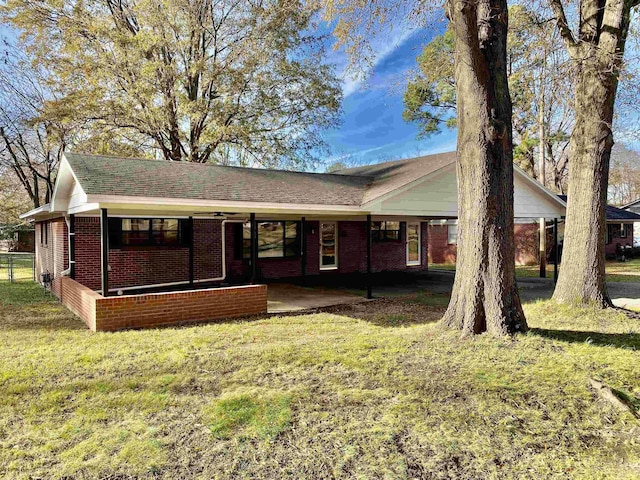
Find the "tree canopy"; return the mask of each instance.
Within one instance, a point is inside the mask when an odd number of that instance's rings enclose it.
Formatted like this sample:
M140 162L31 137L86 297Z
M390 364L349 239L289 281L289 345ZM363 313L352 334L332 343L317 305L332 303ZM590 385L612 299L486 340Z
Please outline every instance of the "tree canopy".
M571 87L571 65L553 25L546 21L531 7L516 4L509 7L509 30L507 40L507 57L509 86L513 105L514 161L534 177L542 180L540 172L535 166L534 150L540 148L541 142L552 168L548 176L559 191L563 191L567 173L566 157L563 153L567 143L572 122L570 97ZM456 102L453 59L454 51L452 32L448 28L445 33L436 37L426 46L417 59L418 71L408 84L404 96L405 109L403 115L404 120L418 124L420 138L425 138L440 131L444 127L452 128L456 126L455 108Z
M310 28L314 12L299 1L279 0L96 0L61 2L57 0L9 0L3 9L4 17L20 30L34 57L49 73L56 96L45 104L44 115L61 122L82 119L92 128L88 144L109 150L109 138L114 132L134 149L146 142L159 150L166 159L289 167L311 160L324 146L320 131L337 122L341 91L332 67L323 61L321 41Z

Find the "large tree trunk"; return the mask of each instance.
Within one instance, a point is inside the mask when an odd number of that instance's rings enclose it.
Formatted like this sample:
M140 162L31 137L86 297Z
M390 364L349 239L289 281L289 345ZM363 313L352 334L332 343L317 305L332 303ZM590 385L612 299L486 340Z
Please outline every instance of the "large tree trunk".
M611 81L603 82L597 67L591 66L581 69L575 92L575 126L570 140L568 195L562 266L553 298L564 303L579 304L592 303L602 307L612 305L606 292L605 273L605 251L606 219L605 214L610 156L614 141L611 129L616 88Z
M614 143L612 129L616 93L629 24L632 4L629 0L582 0L580 5L581 19L578 41L574 40L571 32L566 29L566 21L559 0L555 0L552 4L560 28L572 58L576 64L575 123L570 142L568 199L562 265L553 298L557 301L570 304L592 304L602 307L612 306L606 290L604 249L606 230L606 211L608 179L611 150Z
M458 233L457 266L451 301L442 321L443 326L462 330L465 335L487 332L498 335L504 335L526 330L526 320L522 310L515 278L513 200L512 110L508 88L506 66L507 0L448 0L447 11L454 34L455 44L455 75L457 94L458 142L457 152L458 204Z

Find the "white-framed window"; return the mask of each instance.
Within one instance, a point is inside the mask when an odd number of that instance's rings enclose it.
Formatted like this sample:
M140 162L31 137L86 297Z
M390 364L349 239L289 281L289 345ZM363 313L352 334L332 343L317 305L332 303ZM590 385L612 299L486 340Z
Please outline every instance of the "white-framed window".
M448 225L448 244L453 245L457 245L458 235L458 225L450 225L452 224Z

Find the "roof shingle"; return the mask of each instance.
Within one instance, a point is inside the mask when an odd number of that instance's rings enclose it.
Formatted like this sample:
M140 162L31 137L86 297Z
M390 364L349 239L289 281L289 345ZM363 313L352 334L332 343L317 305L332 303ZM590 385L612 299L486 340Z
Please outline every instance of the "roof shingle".
M183 199L330 205L359 206L455 162L455 152L382 163L344 170L332 173L316 173L273 170L158 160L69 153L64 154L86 195L110 195L140 197L161 197Z

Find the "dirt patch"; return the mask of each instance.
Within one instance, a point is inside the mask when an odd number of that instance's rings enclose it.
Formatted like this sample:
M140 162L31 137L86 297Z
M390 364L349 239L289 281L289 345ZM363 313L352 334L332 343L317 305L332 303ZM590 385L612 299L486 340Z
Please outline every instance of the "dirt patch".
M347 305L340 305L323 309L322 311L359 319L378 325L391 327L423 323L429 323L438 321L443 315L447 306L437 306L414 302L409 299L399 298L392 299L378 299L367 302Z

